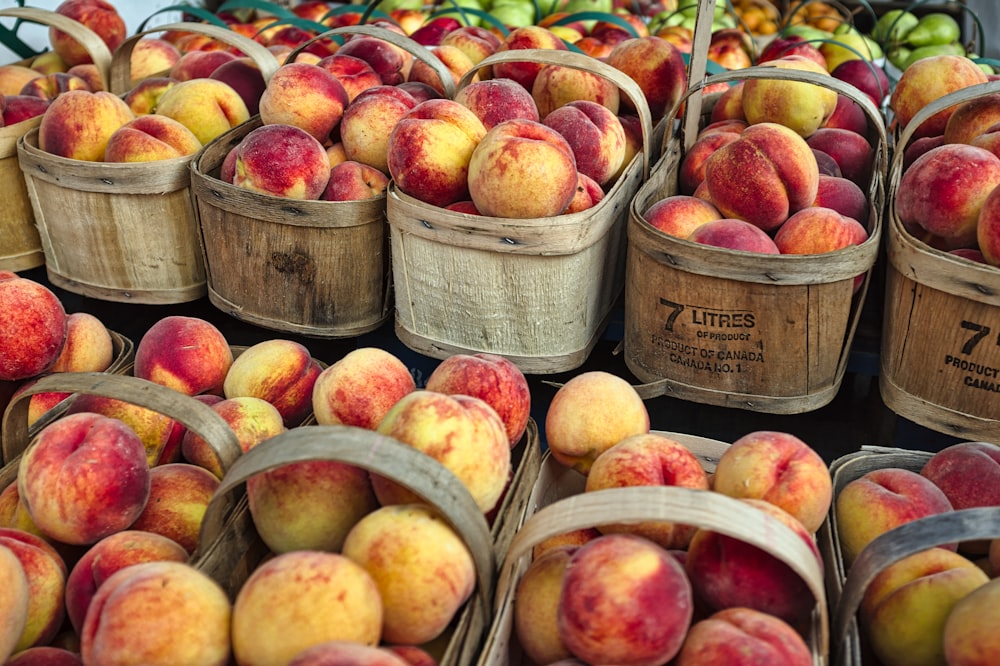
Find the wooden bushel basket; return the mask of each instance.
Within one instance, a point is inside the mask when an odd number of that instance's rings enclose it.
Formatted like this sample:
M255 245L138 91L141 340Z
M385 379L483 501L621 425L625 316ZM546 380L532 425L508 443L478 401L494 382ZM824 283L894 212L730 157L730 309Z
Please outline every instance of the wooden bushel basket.
M809 412L829 403L835 397L845 373L850 350L881 240L881 220L888 149L885 124L879 109L859 90L834 78L804 71L761 66L714 75L691 87L686 96L685 116L649 179L633 200L628 230L624 345L626 365L644 384L638 388L645 397L667 395L696 402L761 412L784 414ZM818 255L765 255L712 247L673 237L654 228L642 215L657 200L678 193L678 170L683 156L695 141L701 118L702 88L713 83L734 82L754 78L811 82L847 96L863 109L878 137L873 149L873 175L866 193L871 207L866 226L870 237L860 245ZM858 293L854 293L855 277L865 275Z
M587 70L614 82L639 111L643 130L643 153L635 157L598 205L582 212L539 219L513 219L464 214L429 205L403 193L391 183L387 201L387 215L391 230L393 275L396 295L396 335L407 347L439 360L455 353L492 353L506 356L526 373L541 374L572 370L583 364L604 331L624 282L624 235L629 203L648 172L652 122L642 91L629 77L600 61L576 53L550 50L517 50L494 53L464 75L458 84L459 91L471 82L479 69L498 63L527 61Z
M23 271L43 265L45 260L41 238L35 224L35 216L18 160L17 143L23 135L39 126L41 115L12 125L0 127L0 179L3 203L0 212L0 270ZM112 54L99 36L81 23L57 13L32 7L15 7L0 10L0 17L11 17L57 28L71 36L85 48L101 75L102 79L107 85Z
M800 537L772 517L742 502L711 491L701 491L677 487L633 487L584 492L585 477L546 454L528 503L528 509L502 563L497 584L494 619L477 666L533 666L533 662L524 654L516 635L513 616L517 585L530 563L534 546L546 539L572 530L613 523L658 520L684 523L715 530L766 550L786 563L806 581L816 600L807 642L812 652L815 666L826 665L828 650L828 612L822 567L814 554ZM711 473L728 444L692 435L666 432L660 433L685 445L700 459L706 471Z
M183 303L205 295L205 273L201 255L191 194L189 165L194 156L138 163L111 163L74 160L50 154L38 148L38 128L18 139L18 156L45 253L47 276L54 285L72 292L102 300L150 304ZM277 65L273 55L262 46L230 30L206 24L180 23L157 27L149 32L176 30L202 32L236 46L253 58L267 78ZM129 38L116 52L111 67L128 66L131 48L142 33Z
M966 260L932 248L906 232L896 213L895 199L902 174L903 153L916 127L934 113L984 95L1000 93L1000 82L989 82L953 92L925 106L899 134L889 177L886 288L879 384L883 401L894 413L936 431L961 438L976 439L1000 443L1000 311L1000 269Z

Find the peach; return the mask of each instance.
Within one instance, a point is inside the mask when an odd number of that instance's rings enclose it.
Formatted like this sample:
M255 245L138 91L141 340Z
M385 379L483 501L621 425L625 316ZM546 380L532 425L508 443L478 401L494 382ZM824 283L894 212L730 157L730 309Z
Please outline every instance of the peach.
M395 126L411 109L417 105L417 101L408 93L395 87L380 84L360 93L346 108L340 123L340 138L346 158L368 165L388 174L387 152L390 134Z
M988 582L988 576L969 560L946 549L930 548L894 562L880 571L868 585L861 603L860 621L870 642L872 651L886 666L944 663L943 631L949 614L959 600Z
M118 11L111 3L104 0L64 0L53 10L57 13L77 21L97 34L112 53L125 40L127 33L125 21ZM77 64L91 62L91 57L88 51L73 38L66 33L54 27L49 27L49 39L54 51L67 65L72 66Z
M178 48L171 42L165 39L157 37L143 37L136 42L130 55L130 78L134 81L162 75L169 72L181 58L181 54Z
M146 452L137 434L123 422L95 413L78 413L64 416L42 430L34 444L22 455L18 470L18 491L33 521L47 536L67 544L84 545L93 543L107 535L128 527L143 510L149 495L150 480ZM113 492L96 492L105 487L105 482Z
M186 463L166 463L150 468L150 494L145 508L129 529L142 530L164 536L182 546L191 555L197 546L203 517L212 496L219 484L219 479L211 472L202 467Z
M987 197L1000 182L1000 157L982 148L961 144L946 144L928 151L915 160L903 174L897 187L896 212L903 226L914 225L942 239L948 249L973 246L976 240L979 215Z
M4 662L5 666L84 666L78 653L65 648L50 646L39 646L20 651Z
M313 386L322 369L318 361L312 358L309 351L303 344L294 341L274 338L260 342L248 348L235 358L225 377L223 391L226 398L253 397L264 399L276 407L288 428L298 425L311 413Z
M659 37L648 36L627 39L616 45L607 56L606 62L632 78L643 92L654 121L660 118L674 107L686 91L688 85L687 70L682 52L669 42ZM627 99L622 99L622 109L632 108L632 103Z
M568 48L563 41L550 30L544 27L536 25L516 27L507 34L494 52L525 49L550 49L566 51ZM493 78L509 78L523 86L526 90L531 91L535 79L541 70L548 65L527 60L514 62L498 63L492 67Z
M994 188L984 201L977 220L976 231L976 242L985 262L993 266L1000 266L1000 190Z
M722 122L741 123L744 129L747 125L742 106L742 95L745 84L744 80L729 85L719 96L712 107L709 118L710 124L699 133L699 137L713 124Z
M408 662L401 657L384 648L364 645L348 641L330 641L307 648L296 655L288 662L288 666L328 666L333 663L342 666L407 666Z
M730 218L716 219L697 226L687 237L688 241L711 246L740 251L767 254L780 254L779 250L770 236L759 227L742 219Z
M944 656L947 663L956 666L985 666L991 662L998 650L996 634L993 630L1000 588L1000 579L996 578L978 587L959 599L951 608L945 621L942 639Z
M234 53L223 50L190 50L183 53L178 60L169 71L168 75L179 82L202 78L209 78L218 67L237 58Z
M398 121L389 136L387 147L387 168L396 185L402 192L431 205L443 206L469 197L469 164L474 150L486 134L486 127L472 111L455 101L444 99L431 99L416 105Z
M223 63L214 69L208 78L215 79L227 84L236 91L243 100L251 116L257 115L259 111L259 105L267 84L258 64L250 57L238 57L233 60Z
M439 45L428 47L431 52L445 67L450 73L451 84L456 84L468 72L474 67L474 63L464 51L453 45ZM407 81L426 83L442 96L446 94L446 89L438 70L423 60L414 59L407 76ZM473 75L473 80L478 80L478 74Z
M530 415L531 407L530 387L524 374L513 362L502 356L487 353L459 354L451 355L440 362L431 373L426 382L425 389L449 395L461 394L481 399L492 407L504 423L511 448L518 443L525 432Z
M869 96L876 105L881 105L891 91L888 78L884 68L871 60L855 58L842 62L830 71L833 77L851 84Z
M66 340L68 324L65 309L56 294L43 284L8 271L0 271L0 300L4 305L5 315L0 321L0 381L14 381L36 376L50 369L62 352Z
M579 171L577 175L578 179L577 187L573 198L565 210L563 214L571 214L586 210L595 206L602 201L605 195L604 191L599 183L589 176Z
M566 545L546 550L544 554L533 558L517 583L512 612L514 629L519 643L524 652L534 663L549 664L572 656L559 634L558 623L558 607L567 568L572 555L580 547L575 545Z
M434 509L424 504L408 504L382 507L361 518L347 534L342 551L343 555L365 569L375 582L382 599L384 611L382 637L384 641L418 645L434 639L442 634L475 589L476 573L472 556L462 539Z
M250 478L247 482L247 494L250 512L258 534L273 552L280 553L296 550L319 550L340 553L347 535L361 518L378 508L379 504L376 499L368 472L360 467L336 461L320 460L287 464Z
M440 99L444 97L431 87L426 84L421 82L414 81L412 82L405 82L397 85L396 88L411 95L415 99L418 104L429 99Z
M868 237L866 229L858 220L845 216L834 209L812 206L801 210L789 217L775 233L774 242L782 254L820 254L834 251L863 243Z
M833 128L853 131L864 137L873 136L873 131L869 125L869 120L863 109L855 102L845 95L838 94L837 103L833 112L827 119L823 126L825 128Z
M867 223L870 216L871 208L865 193L856 183L845 178L820 173L816 198L811 205L832 209L847 217L852 218L862 223Z
M824 175L838 177L842 177L842 173L839 166L836 161L832 156L825 152L816 148L812 148L813 155L816 159L818 168L820 175Z
M177 562L187 562L189 554L181 545L162 535L135 529L126 529L103 538L88 548L74 565L66 578L65 595L66 615L77 635L81 633L88 608L99 587L115 572L136 563L167 560Z
M774 615L801 631L806 626L816 602L804 581L784 562L768 552L738 539L707 529L698 529L691 540L684 565L696 597L712 612L732 607L746 607ZM814 539L798 519L776 505L761 499L746 498L740 500L778 519L796 533L809 547L821 565L822 560Z
M306 131L320 142L326 142L340 122L349 101L347 90L332 73L316 64L294 62L284 64L272 75L259 102L260 117L264 124L284 124L294 126Z
M202 147L202 143L193 132L180 122L164 115L156 114L148 114L137 117L118 128L108 139L103 162L143 162L176 158L194 155Z
M756 62L760 64L779 58L791 55L798 55L809 59L822 66L824 70L828 69L825 56L820 52L817 44L808 40L805 36L792 33L778 36L768 42L761 51Z
M836 91L803 81L790 81L774 79L748 79L742 95L742 105L747 121L752 124L763 123L778 123L791 129L802 137L808 137L824 124L836 107L838 96ZM830 72L813 61L802 56L790 55L766 62L759 66L806 71L828 77Z
M705 161L705 182L711 199L724 217L743 219L767 231L773 231L792 214L810 205L817 195L819 173L817 161L805 139L791 129L781 124L768 122L751 125L741 133L738 139L716 149Z
M500 79L490 79L472 82L457 92L453 100L467 107L480 119L487 130L506 120L521 118L536 121L540 120L539 110L531 94L522 86L511 79L504 78Z
M238 144L235 158L233 184L250 191L282 198L301 200L319 200L330 181L330 165L328 156L322 143L304 129L289 124L273 123L262 125L249 132Z
M12 95L4 98L2 113L2 126L11 126L26 120L42 115L48 108L51 101L36 97L23 95Z
M836 162L841 172L842 176L856 183L859 187L867 188L871 179L874 162L874 150L863 135L851 130L839 128L825 127L817 130L807 138L807 142L810 147L820 150L830 155Z
M1000 446L991 443L970 441L953 444L938 451L921 467L920 474L929 479L943 491L954 509L958 510L977 507L1000 506Z
M834 504L837 520L837 534L845 563L849 566L865 546L878 536L900 525L923 517L954 510L944 492L928 479L915 472L903 468L889 467L870 471L844 485L835 498Z
M499 501L509 478L511 467L510 445L505 426L497 412L486 402L476 397L461 395L451 396L428 390L412 391L399 399L387 413L377 428L378 432L395 438L405 444L434 458L450 471L464 484L483 513L489 512ZM373 474L371 479L380 504L401 504L419 501L412 492L383 477Z
M767 664L789 666L808 666L813 663L812 652L800 634L786 622L772 615L749 608L735 607L717 611L710 616L693 624L676 659L676 666L713 666L717 664L726 664L732 666L752 666L756 664Z
M664 549L650 541L633 535L611 533L583 545L573 553L567 566L557 612L558 627L563 640L570 652L585 663L622 664L661 664L670 661L679 651L693 616L693 600L692 587L681 565Z
M739 139L738 133L720 131L700 135L681 158L678 170L678 193L691 196L695 190L705 179L705 171L707 158L718 148Z
M558 548L562 546L578 546L588 542L598 537L602 536L602 532L596 527L587 527L564 532L544 539L535 545L532 549L532 558L537 559L550 550Z
M0 658L6 660L13 652L23 632L27 622L30 594L29 582L18 557L8 548L0 546L0 612Z
M899 127L905 127L919 111L929 103L945 95L988 80L985 73L970 59L964 56L948 55L935 55L917 60L901 74L890 96L889 106ZM916 138L928 136L943 135L949 119L956 107L950 107L934 114L912 132L911 137Z
M261 442L285 431L284 420L275 406L261 398L249 396L223 399L211 405L212 409L222 417L236 434L242 451L246 452ZM204 440L193 431L184 430L179 447L183 460L203 468L212 473L216 477L221 479L225 472L217 452Z
M88 312L74 312L66 316L67 329L63 349L53 365L49 368L49 372L102 372L108 369L114 359L114 344L110 332L100 319Z
M321 371L314 384L312 398L313 412L318 425L346 425L375 430L391 407L400 399L416 389L414 380L407 366L392 353L376 347L361 347L351 351L334 363Z
M19 94L25 85L30 81L43 75L36 70L26 66L17 64L0 65L0 95L5 97Z
M595 460L587 476L585 488L587 492L610 488L638 486L674 486L709 491L709 479L698 458L682 444L664 435L653 433L646 433L627 437L605 451ZM685 549L696 529L692 526L668 522L653 522L604 525L598 526L602 533L631 533L651 540L666 549Z
M226 377L233 363L232 351L224 335L214 324L202 318L182 315L169 315L158 320L143 334L135 348L134 376L163 385L190 396L205 393L221 394Z
M493 54L500 46L503 40L494 32L483 26L475 25L463 25L459 24L441 37L440 44L454 46L463 51L473 63L477 64L488 56Z
M383 85L396 85L405 81L405 69L410 59L409 55L402 49L385 40L365 35L357 35L346 41L338 50L337 53L356 57L367 62L378 75Z
M61 628L65 615L64 603L67 568L63 559L55 548L42 537L15 528L0 528L0 545L10 550L19 560L29 583L29 599L26 623L14 649L15 652L41 645L47 645Z
M180 445L184 432L184 427L177 421L153 410L124 401L100 396L88 395L80 395L70 405L67 414L91 412L121 421L137 434L145 451L148 465L153 466L172 457Z
M6 527L15 528L45 538L43 534L32 521L24 504L20 499L16 483L10 483L0 494L0 527Z
M389 184L389 179L384 172L372 166L351 160L347 160L338 164L331 168L329 181L320 199L326 201L352 201L369 199L384 196Z
M625 157L626 139L624 129L616 115L605 106L589 100L579 100L566 103L543 117L543 124L559 132L570 145L576 162L577 170L589 176L603 186L610 183L615 174L619 172Z
M84 663L140 663L150 665L185 664L226 665L230 657L230 625L232 606L222 587L207 575L185 563L169 561L140 562L115 572L97 590L88 609L80 637L81 655Z
M545 436L552 456L562 464L587 475L598 456L626 437L649 432L649 415L644 402L634 388L622 378L605 371L596 370L585 372L575 376L559 387L549 404L545 419Z
M904 153L902 165L904 172L919 157L930 150L945 144L943 134L937 135L917 138L912 140L904 149ZM986 139L984 134L974 140L973 145L985 148L992 151L989 145L981 145L980 141Z
M334 75L342 85L347 93L349 103L354 101L359 94L370 88L382 85L381 79L376 72L368 62L354 56L340 53L335 53L322 59L316 64Z
M435 17L426 19L422 24L409 34L410 39L423 46L430 46L439 45L444 37L450 32L462 25L458 19L451 16L437 16Z
M83 90L73 90L61 94L50 103L39 126L38 137L39 148L54 155L71 159L90 161L102 161L108 140L115 130L135 117L122 98L105 91L91 92Z
M300 652L315 645L334 640L349 640L371 646L379 643L383 618L383 605L375 582L365 569L341 554L316 551L297 551L277 555L258 566L237 593L232 612L232 648L237 664L286 664ZM302 618L322 618L322 621L303 622Z
M468 190L476 207L483 215L521 219L546 217L562 214L574 196L578 180L576 163L572 146L558 131L541 123L523 119L514 119L500 123L488 131L472 153L468 168ZM518 196L525 191L533 191L533 197Z
M389 652L401 658L406 665L410 666L437 666L438 662L427 650L418 646L400 645L387 645L383 647Z
M150 77L141 81L124 94L122 98L134 115L138 116L156 112L160 98L169 88L179 82L169 77Z
M56 72L65 72L69 69L70 65L66 63L58 53L54 51L46 51L30 59L30 68L44 75Z
M826 517L832 501L832 480L825 461L815 450L799 438L787 432L771 431L756 431L740 437L725 450L718 461L713 480L713 489L730 497L760 499L775 504L799 520L808 531L816 532Z
M38 97L43 99L52 100L63 93L72 90L94 91L85 79L68 72L58 72L38 77L30 81L20 90L18 94Z
M179 82L168 88L159 98L155 113L172 118L189 128L203 145L251 118L249 110L239 93L226 83L212 78L200 78Z
M613 115L618 113L621 100L619 91L616 85L607 79L592 72L574 68L554 65L548 65L540 70L533 83L531 90L531 95L537 107L539 115L543 118L556 109L570 102L583 100L592 102L605 106Z

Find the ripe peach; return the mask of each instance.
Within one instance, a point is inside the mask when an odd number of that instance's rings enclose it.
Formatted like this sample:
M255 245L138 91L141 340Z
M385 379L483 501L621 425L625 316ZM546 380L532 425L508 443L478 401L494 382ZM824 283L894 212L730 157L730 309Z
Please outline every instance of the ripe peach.
M823 125L836 108L838 96L836 91L803 81L789 81L774 79L748 79L745 84L742 96L742 106L748 123L778 123L791 129L802 137L808 137ZM830 76L829 71L804 56L790 55L766 62L760 66L806 71L825 76Z
M511 79L503 78L474 81L456 93L454 100L470 109L480 119L487 130L506 120L518 118L540 121L540 114L536 102L525 88Z
M386 645L384 649L401 658L407 666L437 666L438 662L428 651L418 646L400 645Z
M188 554L192 554L197 546L203 517L212 496L219 484L219 480L214 474L200 466L184 463L168 463L155 466L150 471L150 494L145 508L129 529L143 530L169 538L184 548Z
M471 156L468 169L468 190L477 209L484 215L519 219L547 217L562 214L574 196L578 180L576 163L572 147L559 131L540 123L523 119L514 119L503 122L489 130L476 147ZM534 191L534 197L517 196L530 188Z
M259 104L267 85L259 65L250 57L238 57L233 60L221 64L207 77L225 83L235 90L243 100L251 116L257 115L259 111Z
M292 427L301 423L311 411L313 386L322 369L318 361L312 358L308 349L299 342L275 338L263 341L248 348L235 358L225 377L223 391L226 398L245 397L257 397L270 402L283 417L286 427Z
M406 365L393 354L377 347L362 347L352 351L322 371L314 383L312 398L312 406L316 421L321 425L349 425L375 430L391 407L405 395L415 390L415 382Z
M328 184L320 196L320 200L329 201L349 201L364 200L384 196L389 184L389 178L384 172L372 166L351 160L347 160L332 167Z
M733 666L751 666L755 664L781 664L785 666L808 666L813 663L813 657L809 647L799 633L787 623L775 616L746 607L734 607L721 610L693 624L676 659L676 666L713 666L717 664L727 664Z
M543 124L558 131L568 142L575 158L577 170L589 176L603 186L609 184L613 176L619 172L625 156L625 131L616 115L603 105L589 100L578 100L566 103L543 117Z
M223 418L235 433L244 453L263 441L283 432L285 428L282 416L276 407L262 398L249 396L221 399L210 407ZM225 472L218 454L210 445L193 431L185 430L179 446L183 460L207 470L220 480Z
M0 299L6 314L0 321L0 381L14 381L36 376L50 369L58 359L65 344L68 324L66 312L59 298L46 286L36 281L21 277L11 271L0 271Z
M978 247L982 254L984 262L994 266L1000 266L1000 189L994 188L984 201L977 220L976 237Z
M78 545L90 544L111 533L128 527L142 511L149 496L149 470L145 450L137 434L122 422L94 413L79 413L62 417L42 430L35 443L21 457L18 470L18 491L34 523L48 536L64 543ZM114 492L95 492L96 488L104 488L104 483L97 483L103 476Z
M605 451L595 460L587 476L585 489L589 492L609 488L637 486L674 486L709 491L709 479L698 458L682 444L666 436L655 433L646 433L627 437ZM598 527L602 533L629 533L644 537L667 549L685 549L694 533L695 527L676 523L658 521L654 522L604 525Z
M309 647L332 640L349 640L372 646L380 641L383 616L383 605L375 581L362 567L343 555L318 551L297 551L277 555L259 565L237 593L232 612L232 649L237 663L249 665L287 663L296 655ZM302 618L322 618L322 622L303 622Z
M833 157L841 171L842 176L852 181L862 188L867 188L871 179L873 166L874 150L865 137L851 130L838 128L826 127L817 130L807 138L807 142L810 147L820 150Z
M723 218L704 223L694 228L686 239L692 242L733 250L768 254L780 254L779 250L770 236L759 227L742 219L730 218Z
M602 453L628 436L649 432L649 415L644 402L634 388L622 378L605 371L588 371L573 377L557 390L550 403L545 419L545 433L551 454L557 461L584 474L589 472L594 462Z
M565 545L547 550L543 555L535 556L525 570L517 584L512 613L514 628L519 643L526 655L536 663L549 664L572 656L559 634L558 623L558 606L567 567L572 555L580 547L576 545Z
M170 71L182 56L179 50L171 41L157 37L145 37L140 39L134 44L130 59L130 67L129 72L131 80L136 81L155 76L160 76Z
M122 98L134 115L138 116L156 112L160 98L167 89L179 82L169 77L150 77L141 81L124 94Z
M482 60L496 51L500 46L503 40L494 32L484 26L459 24L441 37L440 44L454 46L462 50L475 65Z
M23 650L13 655L5 662L5 666L84 666L78 653L65 648L52 646L40 646Z
M568 50L564 42L550 30L542 26L532 25L517 27L510 31L495 50L495 52L512 50L529 49L543 49ZM492 68L493 78L509 78L523 86L526 90L531 91L535 79L543 68L548 66L542 63L527 61L498 63Z
M0 658L7 659L13 652L22 634L27 621L30 593L29 583L19 558L8 548L0 546Z
M544 118L552 111L570 102L584 100L596 103L605 107L613 114L618 114L621 101L620 92L615 84L603 77L591 72L571 67L548 65L541 69L534 81L531 90L531 95L537 107L540 117Z
M759 123L751 125L741 133L737 140L717 148L705 161L705 180L711 199L724 216L746 220L766 231L774 230L792 214L810 205L817 195L819 172L817 162L808 143L789 127L775 123Z
M25 65L11 64L0 65L0 95L5 97L19 94L24 85L43 74Z
M428 390L450 395L462 394L478 398L486 402L493 408L504 423L511 447L519 442L526 429L530 415L531 405L530 387L522 371L506 357L488 353L454 354L440 362L428 378L425 386Z
M308 648L297 654L288 662L288 666L329 666L333 664L340 666L407 666L408 662L401 657L392 653L389 649L364 645L349 641L328 641Z
M838 93L837 106L824 124L822 128L840 129L853 131L864 137L872 137L873 131L869 124L869 120L866 114L858 104L845 95Z
M233 363L232 351L222 332L212 323L202 318L179 315L168 315L155 322L140 339L135 349L134 376L163 385L190 396L205 393L221 394L224 381Z
M450 81L454 85L468 72L474 67L474 63L464 51L453 45L438 45L429 47L431 52L445 67L450 74ZM424 60L414 59L407 76L407 81L425 83L443 96L446 92L445 84L437 70ZM473 80L478 80L479 76L477 74L473 76Z
M864 224L869 220L871 208L868 199L864 191L854 182L842 177L827 175L820 173L816 198L811 205L832 209L847 217L852 218Z
M32 521L24 504L20 499L16 483L10 483L0 494L0 527L9 527L18 529L45 538L43 534Z
M568 563L558 607L558 624L561 636L572 654L587 663L637 663L659 664L669 662L679 651L693 616L693 593L683 567L667 551L650 541L633 535L612 534L603 536L582 546L573 553Z
M931 102L949 93L987 81L986 75L970 58L953 55L934 55L914 62L900 76L890 96L889 106L899 127L906 127L919 110ZM911 137L916 138L928 136L943 135L948 120L956 107L951 107L934 114L913 131Z
M105 91L91 92L83 90L73 90L61 94L50 103L39 126L38 139L39 148L46 152L65 158L89 161L102 161L108 140L115 130L134 118L134 114L120 97Z
M405 81L405 68L410 58L409 53L385 40L366 35L356 35L349 39L337 50L338 54L352 55L365 61L376 71L383 85L396 85Z
M67 325L65 342L62 351L54 364L49 368L49 372L102 372L108 369L114 359L114 345L110 332L100 319L88 312L75 312L67 315L66 320Z
M77 21L97 34L112 53L125 40L127 33L125 21L118 11L111 3L104 0L64 0L53 10L57 13ZM49 39L54 51L67 65L72 66L77 64L91 62L91 57L88 51L73 38L66 33L54 27L49 27Z
M337 78L327 70L315 64L294 62L282 65L269 80L266 89L260 99L259 108L261 119L264 124L284 124L294 126L304 130L321 142L328 140L332 132L338 125L349 102L347 91Z
M466 487L481 510L486 513L497 504L507 484L511 467L510 444L503 421L492 407L481 399L463 395L451 396L428 390L412 391L399 399L380 422L377 431L392 437L434 458L452 472ZM382 505L411 503L419 500L412 492L383 477L372 474L372 480L376 495Z
M370 88L382 85L381 79L369 63L362 59L350 55L335 53L319 60L316 64L333 74L342 85L347 93L349 103L354 101L359 94Z
M2 118L3 126L11 126L26 120L42 115L48 108L50 101L36 97L21 95L11 95L4 98L4 107L2 110Z
M380 84L360 93L346 108L340 123L339 134L346 158L377 168L384 173L388 174L387 152L390 135L398 121L404 117L418 102L408 93L395 87Z
M174 65L170 69L168 75L179 82L202 78L209 78L217 68L224 64L237 59L236 55L230 51L220 50L189 50L184 52Z
M18 94L38 97L51 101L61 94L71 90L82 90L90 92L95 91L87 81L79 76L66 72L57 72L38 77L30 81L20 90Z
M51 50L42 53L30 59L30 67L43 75L46 75L55 72L66 72L70 67L57 52Z
M321 142L305 130L293 125L274 123L260 126L248 133L237 146L233 184L251 191L283 198L303 200L318 200L329 184L330 174L329 158Z
M154 410L139 406L126 401L94 395L79 395L67 409L67 414L90 412L118 420L128 426L138 436L146 454L147 463L151 467L169 459L174 455L180 445L184 432L184 427L177 421Z
M583 173L578 171L577 175L578 181L574 196L565 210L563 214L571 214L592 208L602 201L605 195L604 191L600 185L591 177Z
M550 550L558 548L562 546L579 546L601 536L602 532L597 527L589 527L567 531L542 540L532 548L532 558L537 559Z
M116 571L136 563L166 560L177 562L187 562L189 554L181 545L162 535L136 529L127 529L107 536L92 545L73 566L66 579L65 594L66 615L77 634L82 631L87 610L98 588Z
M207 575L185 563L169 561L140 562L115 572L98 589L88 609L80 639L81 655L84 663L140 663L150 665L187 664L226 665L230 657L230 625L232 606L221 586Z
M682 52L669 42L659 37L648 36L627 39L616 45L607 56L606 62L631 77L642 90L654 120L659 119L672 108L682 97L688 86L687 71ZM623 109L632 108L632 103L626 98L621 101Z
M173 118L189 128L202 144L206 144L217 137L250 118L249 110L239 93L226 83L212 78L201 78L179 82L167 89L159 98L156 113Z
M700 135L682 157L678 169L679 194L690 196L705 179L705 167L707 159L716 149L739 139L739 133L718 131Z
M810 206L799 211L791 216L779 227L773 239L781 254L820 254L863 243L869 237L865 228L858 220L843 215L837 211L829 208Z
M19 560L29 583L29 599L26 623L14 649L15 653L36 646L49 644L61 627L65 616L64 602L67 567L59 552L47 541L41 537L15 528L0 528L0 545L11 551Z
M943 632L943 649L946 662L958 666L986 666L994 657L998 649L996 633L992 630L996 617L998 598L1000 591L1000 578L994 578L961 598L952 606L945 621Z
M844 61L831 70L831 75L835 78L848 82L869 96L876 105L880 105L890 93L890 85L885 69L868 59L855 59Z
M180 122L164 115L156 114L149 114L139 116L120 127L109 137L104 156L104 162L143 162L176 158L193 155L201 149L202 143L193 132Z

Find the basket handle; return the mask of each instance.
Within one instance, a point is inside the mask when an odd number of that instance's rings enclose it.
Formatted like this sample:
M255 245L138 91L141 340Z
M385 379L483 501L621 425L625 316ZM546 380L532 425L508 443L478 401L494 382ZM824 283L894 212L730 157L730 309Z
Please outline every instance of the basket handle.
M3 415L2 430L3 460L9 463L26 450L31 443L27 422L29 399L32 395L49 392L78 393L112 398L150 409L176 420L208 442L223 469L227 469L243 453L238 438L223 418L207 405L179 391L133 376L95 372L68 372L46 375L16 395L8 405Z
M904 558L930 548L960 541L1000 538L1000 507L980 507L952 511L925 517L901 525L877 537L862 550L850 567L839 602L834 610L832 634L835 645L843 645L852 626L856 626L856 615L867 588L878 573L892 564Z
M495 563L490 530L483 515L465 486L456 476L435 459L388 436L359 427L336 425L313 425L294 428L262 442L242 455L229 468L209 503L202 522L198 548L192 558L193 563L206 558L225 531L225 519L230 497L250 477L291 463L326 460L352 464L385 477L404 486L429 502L456 531L470 549L476 567L481 598L478 611L488 624L490 603L493 593Z
M602 61L580 53L553 49L512 49L496 52L486 57L463 75L457 85L456 92L461 90L471 83L478 71L496 64L515 62L533 62L547 65L567 67L595 74L612 82L630 99L639 114L642 135L643 181L648 177L651 158L651 147L653 128L650 110L643 91L631 77Z
M797 534L779 520L744 502L715 492L671 486L637 486L579 493L553 503L543 508L526 520L513 540L500 570L498 589L508 589L527 566L534 546L547 539L572 530L620 522L661 521L680 522L711 530L740 540L769 552L791 567L805 582L815 597L816 609L813 619L813 630L820 643L819 648L824 656L828 653L829 637L828 612L822 567L816 555Z
M0 17L11 17L55 28L67 34L79 43L87 51L96 67L103 83L107 89L110 82L110 68L113 55L107 45L99 35L82 23L56 12L30 7L21 6L0 10Z
M113 93L121 95L129 91L135 85L131 78L131 55L135 46L142 37L150 34L172 31L196 33L206 35L237 48L253 60L260 70L266 83L280 64L272 53L261 44L230 29L206 23L192 22L180 22L155 27L138 32L128 38L115 50L110 63L110 86Z
M451 70L429 49L410 38L387 28L374 25L350 25L332 29L319 34L294 49L289 55L287 61L291 62L306 48L320 39L338 35L363 35L384 40L406 51L434 69L441 81L446 95L449 99L453 98L455 93L455 86Z

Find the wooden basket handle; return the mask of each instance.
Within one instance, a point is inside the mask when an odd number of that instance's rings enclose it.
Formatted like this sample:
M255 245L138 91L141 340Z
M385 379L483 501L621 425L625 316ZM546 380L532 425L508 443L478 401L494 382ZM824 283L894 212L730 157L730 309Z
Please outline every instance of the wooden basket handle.
M113 55L107 45L99 35L82 23L56 12L30 7L14 7L0 10L0 17L11 17L55 28L67 34L79 43L88 53L97 69L101 79L108 90L110 82L110 68Z
M112 398L150 409L176 420L207 442L224 470L243 454L238 438L224 419L207 405L173 389L142 379L127 375L92 372L71 373L52 373L43 377L13 398L4 412L2 426L3 460L8 463L26 450L30 443L27 421L29 400L32 395L49 392L77 393Z
M498 64L516 62L530 62L548 65L567 67L596 74L616 85L631 101L639 114L642 136L643 180L648 177L651 158L651 147L653 132L651 113L643 91L634 80L623 72L593 57L578 53L553 49L514 49L496 52L486 57L463 75L457 84L456 92L461 90L471 83L479 70Z
M265 82L269 80L280 64L274 54L261 44L230 29L206 23L201 23L192 21L167 24L140 31L126 39L115 51L112 57L110 67L110 81L111 91L119 95L126 93L133 87L134 83L131 78L131 55L136 44L146 35L171 31L203 34L237 48L253 60L260 70Z

